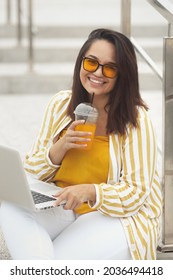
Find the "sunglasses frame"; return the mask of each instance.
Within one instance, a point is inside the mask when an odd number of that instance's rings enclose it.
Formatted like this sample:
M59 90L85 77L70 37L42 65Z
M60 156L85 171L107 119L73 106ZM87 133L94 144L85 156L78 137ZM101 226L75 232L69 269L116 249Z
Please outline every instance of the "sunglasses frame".
M102 74L107 78L113 79L114 78L118 75L117 74L113 77L110 77L104 74L104 68L105 66L109 66L113 68L116 68L118 70L117 66L116 65L112 66L110 65L112 64L100 64L97 59L88 57L83 57L83 69L88 72L93 73L97 71L97 70L101 65L102 69ZM90 71L86 69L85 70L84 63L86 59L89 59L97 62L97 64L98 64L96 69L94 71Z

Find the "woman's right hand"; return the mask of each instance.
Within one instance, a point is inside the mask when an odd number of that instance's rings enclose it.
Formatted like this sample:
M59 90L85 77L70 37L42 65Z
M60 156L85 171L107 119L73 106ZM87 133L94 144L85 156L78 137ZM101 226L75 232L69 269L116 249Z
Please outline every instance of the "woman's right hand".
M80 148L84 148L87 146L87 142L90 141L91 132L77 131L75 129L76 126L85 122L84 120L79 120L77 121L73 121L69 127L68 128L65 135L59 139L58 140L58 141L54 143L50 149L49 154L50 159L53 164L58 165L61 163L67 151L73 148L77 149ZM80 142L86 142L86 144L81 144L75 142Z

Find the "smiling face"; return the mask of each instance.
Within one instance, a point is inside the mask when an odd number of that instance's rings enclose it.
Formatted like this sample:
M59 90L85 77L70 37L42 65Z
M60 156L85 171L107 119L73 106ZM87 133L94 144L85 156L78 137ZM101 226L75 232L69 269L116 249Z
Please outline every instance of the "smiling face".
M92 73L87 71L83 69L83 63L81 64L80 75L80 79L83 86L86 90L87 92L91 94L94 92L96 97L97 96L104 96L104 98L106 94L108 99L108 93L114 88L116 81L116 77L114 78L108 78L103 75L102 70L102 66L99 66L97 70L96 71ZM93 42L91 46L85 54L85 57L93 58L97 60L101 65L107 64L112 65L116 64L116 60L115 47L111 43L107 41L102 39L103 40L97 40Z

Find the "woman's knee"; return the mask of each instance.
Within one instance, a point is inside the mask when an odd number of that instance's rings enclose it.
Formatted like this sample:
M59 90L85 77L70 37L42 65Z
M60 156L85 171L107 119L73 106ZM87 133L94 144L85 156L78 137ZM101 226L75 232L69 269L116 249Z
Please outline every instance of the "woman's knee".
M120 219L107 217L98 212L93 212L81 216L70 226L64 231L61 234L54 242L55 253L57 259L120 259L131 259L130 253L123 226L122 225Z

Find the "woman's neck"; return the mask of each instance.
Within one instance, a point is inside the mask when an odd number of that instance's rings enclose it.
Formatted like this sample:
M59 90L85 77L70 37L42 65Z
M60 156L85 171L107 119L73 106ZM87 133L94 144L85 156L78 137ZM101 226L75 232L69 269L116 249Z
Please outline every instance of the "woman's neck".
M107 105L108 101L108 97L107 95L105 96L95 96L94 95L93 106L97 108L99 112L100 113L104 111L105 111L105 106Z

